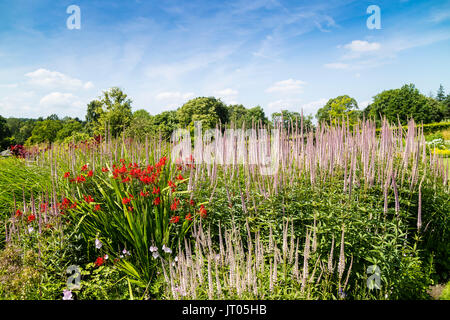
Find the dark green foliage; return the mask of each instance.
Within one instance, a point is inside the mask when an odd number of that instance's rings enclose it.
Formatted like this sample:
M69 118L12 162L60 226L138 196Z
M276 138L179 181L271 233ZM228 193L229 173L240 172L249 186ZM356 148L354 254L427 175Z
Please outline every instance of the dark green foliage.
M10 140L10 130L8 126L7 127L7 123L6 119L1 116L0 117L0 149L2 150L8 147L9 147L11 141Z
M401 124L406 124L409 118L414 118L417 123L426 123L437 122L443 120L445 111L442 103L432 98L422 95L419 91L413 84L409 84L397 89L387 90L375 96L372 104L367 107L364 112L367 117L379 119L384 116L390 122L396 123L398 118Z
M224 124L228 122L229 118L228 110L225 104L219 99L212 97L197 97L199 98L192 99L185 103L182 107L177 110L177 117L179 122L182 127L193 127L195 121L201 121L203 129L215 128L218 123Z
M355 124L359 116L358 106L356 100L352 98L347 95L343 95L332 99L329 99L325 106L321 108L317 111L316 117L319 122L323 122L335 124L339 121L339 122L346 121L348 116L351 125Z

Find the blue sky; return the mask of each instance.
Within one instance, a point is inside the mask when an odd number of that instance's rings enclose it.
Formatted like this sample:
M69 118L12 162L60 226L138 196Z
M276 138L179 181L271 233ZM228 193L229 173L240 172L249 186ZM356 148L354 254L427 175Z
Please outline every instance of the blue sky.
M354 97L361 108L365 107L375 94L387 89L397 88L406 83L414 83L423 94L435 93L441 83L450 92L450 1L281 1L276 0L198 1L129 0L124 1L84 0L59 1L41 0L1 0L0 5L0 116L30 117L47 116L51 114L84 118L87 103L112 86L120 86L133 101L133 110L146 109L152 114L175 109L191 98L199 96L215 96L230 104L239 103L247 107L262 106L267 115L283 109L313 114L331 98L344 94ZM78 5L81 11L81 29L69 30L66 25L68 5ZM381 11L381 29L368 29L366 22L370 15L366 11L369 5L378 5Z

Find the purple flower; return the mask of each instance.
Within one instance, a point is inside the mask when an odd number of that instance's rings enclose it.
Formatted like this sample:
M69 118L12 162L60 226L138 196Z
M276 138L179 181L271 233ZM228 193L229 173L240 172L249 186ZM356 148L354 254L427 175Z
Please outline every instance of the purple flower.
M63 300L73 300L73 296L71 291L69 290L64 290L63 293Z

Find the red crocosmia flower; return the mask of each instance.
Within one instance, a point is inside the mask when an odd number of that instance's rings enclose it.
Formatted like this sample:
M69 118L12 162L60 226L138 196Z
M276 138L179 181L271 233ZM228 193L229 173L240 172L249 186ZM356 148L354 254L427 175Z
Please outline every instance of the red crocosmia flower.
M195 206L195 204L194 200L191 199L189 202L189 203L191 206Z
M81 171L86 171L88 167L88 165L86 164L82 166Z
M162 202L161 201L159 197L156 197L153 202L153 204L158 205Z
M127 173L128 171L126 166L124 164L121 168L117 169L117 172L123 174Z
M145 197L149 195L149 193L147 190L146 192L142 191L140 192L140 196Z
M201 217L204 218L206 218L207 214L207 211L204 207L204 205L201 205L200 208L199 212Z
M160 188L159 187L157 188L153 187L152 195L153 194L159 194L160 192Z
M101 266L104 262L104 258L102 257L98 257L96 260L95 264L97 267Z
M189 221L192 221L192 216L190 212L189 214L185 216L185 219Z
M170 180L168 182L168 186L173 188L177 186Z
M118 160L122 163L124 163L126 161L123 159Z
M171 205L171 210L175 211L176 210L177 210L178 205L180 202L181 201L175 198L173 203Z
M94 208L94 211L100 211L101 210L101 206L98 204L96 204Z
M178 180L183 180L184 179L182 175L180 174L175 178Z
M72 209L76 208L77 207L77 203L75 202L69 207Z
M40 207L41 212L47 211L46 210L48 206L48 204L46 203L42 203L41 202Z
M77 183L84 182L86 181L85 177L82 175L81 175L77 177L76 180Z
M131 199L125 197L122 199L122 203L126 205L127 204L131 202Z
M132 206L128 206L127 210L128 208L128 211L133 211L134 209L134 207Z
M34 216L36 215L33 214L29 215L27 219L29 221L27 222L31 222L34 221L36 217Z
M102 172L107 172L110 170L108 168L104 167L102 167Z
M23 214L21 210L18 209L16 212L16 217L19 217Z
M126 183L130 181L131 180L130 177L127 177L123 179L122 182L122 183Z
M85 197L87 196L84 196L85 201L89 204L95 200L89 195L90 196Z
M68 178L70 176L70 172L66 172L64 175L64 178Z
M172 219L171 217L169 222L172 223L178 223L180 218L179 216L173 216Z
M87 173L87 177L92 177L93 175L93 171L91 170Z

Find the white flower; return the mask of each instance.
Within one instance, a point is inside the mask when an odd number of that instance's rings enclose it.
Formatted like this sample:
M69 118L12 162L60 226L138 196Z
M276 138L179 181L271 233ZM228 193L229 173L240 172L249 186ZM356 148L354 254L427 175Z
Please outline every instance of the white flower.
M153 258L155 259L159 257L159 253L156 251L155 250L152 254Z
M105 254L104 258L106 261L109 257L107 254Z
M172 253L172 250L168 247L164 245L163 244L162 249L163 251L167 253Z
M30 233L32 233L34 230L35 229L31 226L29 226L28 231Z
M63 300L73 300L72 292L69 290L64 290L63 293Z
M102 247L102 244L100 240L98 239L96 239L95 242L95 246L98 250L99 249Z
M175 256L174 261L177 262L178 262L178 258L179 257Z
M155 246L150 246L150 252L157 252L158 250L159 249Z
M122 251L123 255L131 255L130 252L125 249Z

